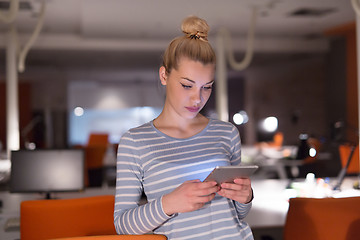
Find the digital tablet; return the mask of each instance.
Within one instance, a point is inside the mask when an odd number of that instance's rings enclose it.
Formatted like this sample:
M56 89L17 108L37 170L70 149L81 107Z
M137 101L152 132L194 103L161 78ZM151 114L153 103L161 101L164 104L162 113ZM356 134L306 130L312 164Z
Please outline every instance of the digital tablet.
M218 166L214 168L212 172L208 175L204 181L215 181L219 184L226 182L233 182L234 179L239 178L247 178L251 176L258 168L258 166L254 165L250 165L248 166Z

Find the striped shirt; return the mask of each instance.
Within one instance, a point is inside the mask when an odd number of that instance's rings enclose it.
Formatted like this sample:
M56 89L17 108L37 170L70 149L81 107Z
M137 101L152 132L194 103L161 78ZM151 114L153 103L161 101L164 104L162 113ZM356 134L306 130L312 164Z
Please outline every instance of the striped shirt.
M253 239L252 230L243 220L250 210L252 203L242 204L218 195L203 207L193 212L180 213L169 216L163 212L161 199L163 195L168 194L185 181L196 179L204 180L214 167L228 165L239 165L241 160L240 141L239 133L235 126L230 123L210 118L208 125L199 133L189 138L181 139L170 137L156 129L151 121L139 127L131 129L122 136L119 144L117 156L117 171L114 222L117 234L142 234L150 232L166 235L169 240L180 239L207 239ZM140 204L141 197L143 190L148 200L146 204Z

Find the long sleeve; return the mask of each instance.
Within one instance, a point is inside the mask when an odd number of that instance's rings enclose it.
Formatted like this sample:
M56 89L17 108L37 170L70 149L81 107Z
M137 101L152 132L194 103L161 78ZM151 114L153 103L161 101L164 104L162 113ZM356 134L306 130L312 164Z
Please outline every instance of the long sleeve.
M143 189L142 185L143 171L138 161L139 155L136 151L136 147L133 140L129 134L125 134L122 138L119 144L117 158L117 176L114 217L114 224L118 234L141 234L149 232L160 225L170 217L163 212L161 202L161 197L143 205L139 206Z
M234 127L233 132L231 140L232 150L231 161L231 165L239 165L241 162L241 141L239 133L235 126ZM252 202L245 204L243 204L235 201L234 200L236 209L239 219L243 219L247 216L250 211L252 206Z

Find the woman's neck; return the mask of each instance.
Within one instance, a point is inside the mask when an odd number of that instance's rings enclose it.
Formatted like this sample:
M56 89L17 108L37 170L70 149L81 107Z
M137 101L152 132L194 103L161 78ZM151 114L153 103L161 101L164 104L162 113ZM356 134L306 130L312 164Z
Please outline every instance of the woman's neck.
M169 116L162 112L153 122L154 125L158 130L171 137L178 138L188 138L197 134L203 130L207 126L209 119L199 113L195 118L191 119L185 119L173 118Z

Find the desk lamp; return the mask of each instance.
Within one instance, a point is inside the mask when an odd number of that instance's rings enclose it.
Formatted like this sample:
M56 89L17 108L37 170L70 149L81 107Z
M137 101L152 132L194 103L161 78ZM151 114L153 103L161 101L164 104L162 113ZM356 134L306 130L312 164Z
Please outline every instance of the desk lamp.
M346 163L342 168L338 175L337 180L337 182L333 189L334 190L340 190L340 187L342 183L349 168L349 166L352 160L353 160L353 156L354 153L357 148L357 146L353 144L352 144L350 148L350 152L347 159ZM356 182L355 180L354 187L356 189L360 189L359 186L359 178ZM358 168L359 175L358 176L360 179L360 172ZM355 161L357 159L355 158L354 158ZM359 161L359 165L360 167L360 163Z

